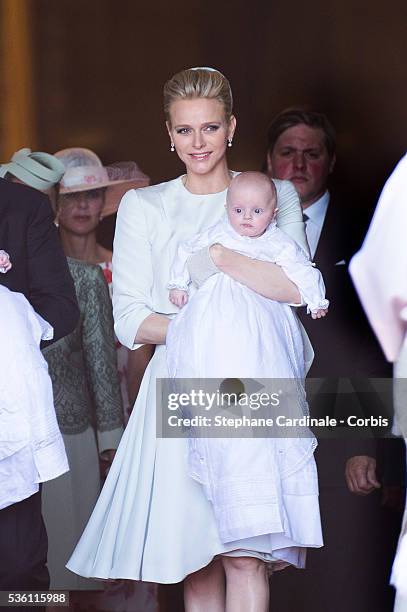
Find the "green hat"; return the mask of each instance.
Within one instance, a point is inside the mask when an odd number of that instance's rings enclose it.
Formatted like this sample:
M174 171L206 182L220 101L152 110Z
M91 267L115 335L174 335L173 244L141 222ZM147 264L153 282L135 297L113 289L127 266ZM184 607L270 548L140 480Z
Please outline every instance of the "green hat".
M0 166L0 177L3 178L9 173L27 185L39 190L46 190L58 183L61 179L65 171L63 163L54 156L50 154L42 152L33 152L28 148L23 148L13 154L10 162Z

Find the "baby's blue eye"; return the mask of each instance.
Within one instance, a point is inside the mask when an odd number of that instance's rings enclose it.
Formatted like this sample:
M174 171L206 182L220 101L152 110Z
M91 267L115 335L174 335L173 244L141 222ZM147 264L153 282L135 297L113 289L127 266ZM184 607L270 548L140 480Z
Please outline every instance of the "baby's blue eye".
M264 210L260 208L256 208L255 210L254 208L254 212L257 214L261 214L263 211Z
M240 214L242 211L242 209L240 208L235 208L235 212L238 214Z

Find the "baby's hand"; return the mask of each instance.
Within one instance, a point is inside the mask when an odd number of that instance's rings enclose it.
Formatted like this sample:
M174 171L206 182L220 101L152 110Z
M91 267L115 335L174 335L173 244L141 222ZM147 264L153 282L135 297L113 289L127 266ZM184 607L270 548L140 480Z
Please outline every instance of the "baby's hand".
M177 289L171 289L169 293L169 298L171 302L172 303L180 308L181 308L187 303L188 299L188 293L185 291Z
M319 309L311 313L312 318L315 319L325 317L328 312L328 308L324 309Z

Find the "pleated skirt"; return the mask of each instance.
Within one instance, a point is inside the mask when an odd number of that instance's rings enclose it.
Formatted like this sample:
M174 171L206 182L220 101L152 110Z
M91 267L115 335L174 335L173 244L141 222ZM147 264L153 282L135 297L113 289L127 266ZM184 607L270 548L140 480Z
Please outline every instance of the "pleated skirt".
M67 565L68 569L84 577L138 580L161 583L174 583L182 581L186 576L206 566L218 555L254 556L270 563L270 567L278 569L290 564L300 568L305 566L306 547L318 547L323 545L317 492L311 495L305 483L315 477L315 463L313 457L284 485L284 532L262 535L224 544L220 541L212 507L205 495L201 485L188 475L187 459L188 447L186 438L172 439L156 438L156 378L168 378L165 346L158 346L146 371L138 397L103 489L86 528Z

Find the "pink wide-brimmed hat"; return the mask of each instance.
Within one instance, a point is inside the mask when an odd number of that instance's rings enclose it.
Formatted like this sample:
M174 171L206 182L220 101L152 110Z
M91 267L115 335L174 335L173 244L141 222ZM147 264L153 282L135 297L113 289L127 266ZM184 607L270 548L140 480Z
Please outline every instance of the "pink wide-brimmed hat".
M117 211L120 201L125 192L130 189L148 186L150 181L149 177L142 172L135 162L131 161L115 163L104 167L98 156L89 149L76 147L61 150L54 154L65 166L65 172L60 182L59 194L64 194L80 192L106 187L105 204L101 212L101 217L109 216Z

